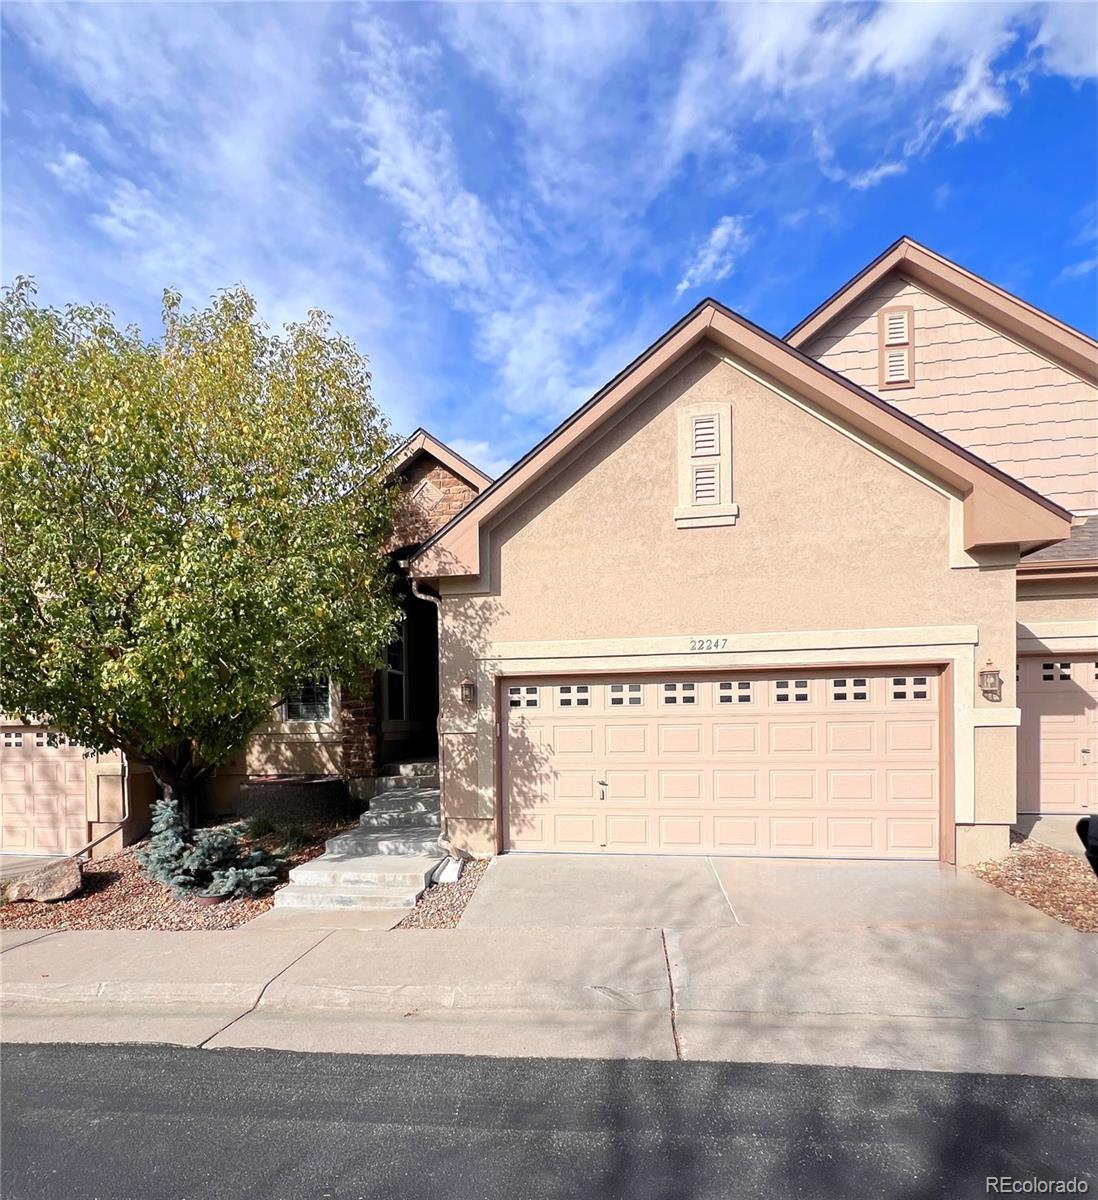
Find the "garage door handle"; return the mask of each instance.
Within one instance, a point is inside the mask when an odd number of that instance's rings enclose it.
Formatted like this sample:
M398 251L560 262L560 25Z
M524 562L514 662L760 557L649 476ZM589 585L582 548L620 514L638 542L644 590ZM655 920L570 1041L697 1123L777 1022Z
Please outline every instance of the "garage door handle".
M607 781L599 779L601 780L596 780L597 786L604 787L608 786Z

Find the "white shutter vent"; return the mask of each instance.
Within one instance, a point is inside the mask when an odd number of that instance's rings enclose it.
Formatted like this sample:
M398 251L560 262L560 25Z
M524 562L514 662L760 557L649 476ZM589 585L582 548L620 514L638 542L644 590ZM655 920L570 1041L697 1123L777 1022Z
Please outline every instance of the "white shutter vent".
M696 456L703 455L710 455L719 453L719 446L718 419L715 413L694 417L693 424L693 441L692 454Z
M885 343L890 346L907 344L910 340L908 326L908 314L905 310L887 312L885 319Z
M693 482L693 503L697 505L714 504L718 502L719 492L717 466L697 466L694 471Z
M884 380L886 384L907 382L910 378L909 361L909 351L905 349L886 351L884 356L885 362L885 376Z

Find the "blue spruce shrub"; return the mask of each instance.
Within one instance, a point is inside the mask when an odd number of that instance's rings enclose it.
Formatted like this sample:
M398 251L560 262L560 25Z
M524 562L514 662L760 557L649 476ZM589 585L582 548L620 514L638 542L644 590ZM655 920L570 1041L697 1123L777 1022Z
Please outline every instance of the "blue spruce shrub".
M183 826L177 803L165 797L155 805L150 842L137 856L146 876L182 895L199 893L210 894L260 895L272 889L277 882L278 860L262 850L245 851L241 843L242 826L236 825L190 831Z

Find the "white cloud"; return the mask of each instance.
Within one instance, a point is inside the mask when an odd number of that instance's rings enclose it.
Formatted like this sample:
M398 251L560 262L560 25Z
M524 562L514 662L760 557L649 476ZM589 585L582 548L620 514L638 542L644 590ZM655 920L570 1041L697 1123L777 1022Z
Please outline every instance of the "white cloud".
M469 462L494 479L503 474L515 462L513 458L500 454L492 443L482 440L469 440L461 437L448 440L450 447Z
M67 191L79 193L87 190L92 183L94 174L88 160L74 151L62 150L55 160L47 164L49 170Z
M1098 270L1098 255L1067 266L1060 273L1059 279L1071 279L1080 278Z
M728 277L734 271L738 259L749 246L751 239L747 230L745 218L741 215L726 215L717 222L703 243L695 252L676 288L676 296L701 285L720 281Z

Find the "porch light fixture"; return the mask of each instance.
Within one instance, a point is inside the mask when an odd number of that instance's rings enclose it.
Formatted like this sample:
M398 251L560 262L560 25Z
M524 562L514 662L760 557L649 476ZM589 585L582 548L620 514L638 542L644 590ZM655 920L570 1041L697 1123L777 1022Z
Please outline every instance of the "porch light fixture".
M468 705L475 705L476 697L476 686L473 680L467 675L462 681L460 685L460 693L462 702Z
M979 672L979 688L986 699L997 701L1002 701L1002 677L1000 671L992 663L989 658L986 667Z

